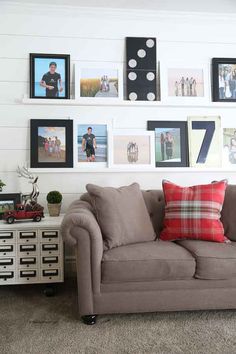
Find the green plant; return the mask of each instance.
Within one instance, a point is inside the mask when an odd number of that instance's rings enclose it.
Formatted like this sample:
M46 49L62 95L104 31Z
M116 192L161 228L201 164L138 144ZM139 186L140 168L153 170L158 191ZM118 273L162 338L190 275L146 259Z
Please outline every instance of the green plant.
M47 195L47 202L50 204L60 204L62 200L62 194L58 191L50 191Z
M7 185L0 179L0 191L2 191L2 188Z

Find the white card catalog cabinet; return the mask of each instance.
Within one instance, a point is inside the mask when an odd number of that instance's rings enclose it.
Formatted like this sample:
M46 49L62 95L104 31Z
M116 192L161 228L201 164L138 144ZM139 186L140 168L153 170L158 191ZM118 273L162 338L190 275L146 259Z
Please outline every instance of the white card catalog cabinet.
M35 222L26 220L16 222L10 225L4 221L0 220L0 285L35 283L58 283L64 281L64 254L63 243L60 232L60 226L63 216L53 217L46 216L39 222Z

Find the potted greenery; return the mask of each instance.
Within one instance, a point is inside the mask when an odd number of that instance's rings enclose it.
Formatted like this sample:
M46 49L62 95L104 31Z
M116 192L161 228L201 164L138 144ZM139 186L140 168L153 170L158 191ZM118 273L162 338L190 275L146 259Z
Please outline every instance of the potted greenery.
M0 180L0 192L2 192L3 187L6 186L4 182L2 182L1 178Z
M51 216L59 216L61 208L62 194L58 191L50 191L47 195L48 209L50 217Z

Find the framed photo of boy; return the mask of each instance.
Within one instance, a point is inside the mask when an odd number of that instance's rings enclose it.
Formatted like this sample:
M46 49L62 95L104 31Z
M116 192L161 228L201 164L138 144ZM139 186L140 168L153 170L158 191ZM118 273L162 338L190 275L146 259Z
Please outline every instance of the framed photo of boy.
M150 169L155 167L154 137L154 132L145 131L129 129L127 130L117 129L109 134L109 148L110 152L109 157L109 167L118 168L122 168L126 169L131 170L139 168L145 169Z
M8 211L13 210L16 208L16 205L21 203L21 194L19 193L0 193L0 219L2 219L4 213Z
M181 121L148 121L148 130L154 130L155 134L155 155L156 167L188 167L189 163L188 156L188 141L187 126L187 122Z
M219 101L220 102L236 102L236 58L212 58L212 91L213 101L215 102Z
M64 54L42 54L30 53L30 98L59 99L70 99L70 55Z
M115 100L115 101L123 99L123 66L120 64L114 64L110 63L102 64L88 64L84 65L76 65L75 70L75 95L76 99L88 100L92 99L96 101L100 101L108 100L110 101Z
M110 149L108 142L108 132L112 129L113 125L113 119L98 119L97 116L94 120L81 118L74 120L74 166L80 169L86 168L93 169L104 167L108 167L108 153Z
M30 154L31 168L73 168L73 120L51 119L30 119Z

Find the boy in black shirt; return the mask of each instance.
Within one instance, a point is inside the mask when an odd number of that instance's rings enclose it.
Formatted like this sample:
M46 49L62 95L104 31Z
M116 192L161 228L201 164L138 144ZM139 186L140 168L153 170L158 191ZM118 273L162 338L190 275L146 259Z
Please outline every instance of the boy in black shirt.
M94 134L92 134L92 128L90 127L88 127L87 132L88 133L83 135L82 144L82 150L86 152L88 162L95 162L95 149L97 148L96 143L96 139Z
M41 81L40 82L40 86L46 88L46 97L57 97L59 96L59 92L62 92L63 90L61 76L60 74L56 72L57 65L56 62L51 62L49 65L49 71L45 74L43 76ZM58 90L58 83L59 82L60 87Z

